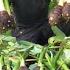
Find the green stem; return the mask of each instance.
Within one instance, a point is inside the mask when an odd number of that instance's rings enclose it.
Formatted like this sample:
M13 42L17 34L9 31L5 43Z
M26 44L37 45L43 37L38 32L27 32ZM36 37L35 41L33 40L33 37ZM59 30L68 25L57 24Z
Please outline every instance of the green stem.
M25 66L25 62L23 58L23 56L20 61L21 61L20 66L20 67L24 66L23 67Z
M0 57L0 70L2 70L2 68L4 64L4 58L2 54Z
M45 69L42 67L44 67L42 63L43 61L43 59L45 55L47 49L43 47L41 52L40 55L38 62L38 67L39 65L40 69L41 70Z
M4 5L3 0L0 0L0 11L4 11L5 9Z
M48 70L54 70L56 69L52 66L53 65L49 66L48 62L44 62L44 63L48 68Z
M20 62L19 58L12 57L14 58L9 58L10 62L11 60L12 70L19 70L20 66Z
M7 70L11 70L10 60L9 62L8 60L7 66Z
M57 53L54 58L54 63L56 67L56 65L57 61L62 53L64 48L62 46Z
M65 39L63 38L67 36L56 26L51 26L51 28L53 32L55 35L60 37L60 39Z
M69 70L69 69L62 59L60 60L58 60L57 63L59 66L63 68L63 70Z
M10 5L9 4L9 0L4 0L4 4L5 8L9 15L11 14Z
M45 55L47 48L43 47L41 53L40 54L39 61L42 62L43 58Z
M19 70L20 66L20 61L18 60L17 59L15 63L14 61L15 66L14 66L13 70Z
M55 70L54 63L53 65L50 57L47 53L45 54L46 60L49 62L45 63L50 70Z
M20 70L28 70L25 64L25 61L23 57L21 57L20 60Z

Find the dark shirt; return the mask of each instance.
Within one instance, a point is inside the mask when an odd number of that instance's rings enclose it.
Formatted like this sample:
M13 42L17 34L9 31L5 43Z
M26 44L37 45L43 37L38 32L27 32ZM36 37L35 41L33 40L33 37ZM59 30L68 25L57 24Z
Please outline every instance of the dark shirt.
M30 26L31 27L35 25L40 25L41 23L40 22L45 20L46 18L47 20L48 9L48 5L50 1L48 0L10 0L12 1L12 5L13 5L16 18L17 22L17 25L20 26L25 27L29 27ZM39 22L39 23L38 24L38 22Z
M16 18L16 26L15 30L13 30L12 34L13 32L13 37L14 35L17 39L18 40L24 40L29 41L34 43L43 44L47 43L49 37L52 36L52 31L49 24L48 23L47 17L48 11L48 5L50 1L48 0L11 0L13 7Z

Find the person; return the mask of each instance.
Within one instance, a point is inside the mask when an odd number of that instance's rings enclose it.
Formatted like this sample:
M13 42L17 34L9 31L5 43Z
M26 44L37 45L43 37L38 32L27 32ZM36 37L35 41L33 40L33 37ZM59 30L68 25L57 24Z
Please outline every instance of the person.
M47 18L48 12L48 6L50 2L50 0L11 0L11 2L13 6L14 13L16 21L16 27L14 31L13 29L13 37L14 35L17 39L18 40L23 40L31 42L38 44L39 44L43 45L47 43L49 37L51 37L53 33L49 24L48 23L48 16Z

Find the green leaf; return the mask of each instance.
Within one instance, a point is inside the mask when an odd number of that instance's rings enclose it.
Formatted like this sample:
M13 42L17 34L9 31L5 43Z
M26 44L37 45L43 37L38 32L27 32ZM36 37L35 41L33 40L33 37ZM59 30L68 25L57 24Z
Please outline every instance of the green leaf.
M5 37L1 40L7 41L16 42L16 38L11 36L3 36Z
M30 42L22 40L17 42L20 44L18 45L22 45L26 47L33 46L34 44Z
M56 26L52 26L51 28L53 32L56 36L57 37L62 40L67 36Z
M33 55L35 55L41 53L41 49L37 47L34 47L31 51L30 49L30 53Z
M40 70L36 62L35 64L31 64L29 67L29 70Z
M54 57L53 62L56 66L56 64L57 62L63 52L63 49L65 48L61 47Z
M11 30L9 30L4 33L3 34L3 35L8 36L12 36Z
M66 64L70 65L70 49L64 49L63 52L62 58Z
M47 62L46 64L50 70L55 70L55 69L52 63L51 58L48 54L47 52L45 55Z
M63 60L61 59L57 61L57 64L64 70L70 70Z

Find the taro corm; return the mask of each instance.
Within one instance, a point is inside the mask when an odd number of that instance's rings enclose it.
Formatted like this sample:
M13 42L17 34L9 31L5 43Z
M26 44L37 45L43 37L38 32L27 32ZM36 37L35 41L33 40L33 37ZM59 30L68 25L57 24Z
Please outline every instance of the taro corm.
M63 10L63 16L66 20L70 20L70 3L68 2L67 1L64 5L62 12Z
M0 33L2 33L7 30L10 26L12 22L12 21L11 17L7 10L6 10L4 1L6 0L2 1L4 0L0 0Z
M52 10L51 11L49 14L48 19L49 17L49 22L51 26L55 26L56 24L68 37L70 34L70 0L59 0L58 5Z

